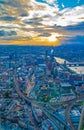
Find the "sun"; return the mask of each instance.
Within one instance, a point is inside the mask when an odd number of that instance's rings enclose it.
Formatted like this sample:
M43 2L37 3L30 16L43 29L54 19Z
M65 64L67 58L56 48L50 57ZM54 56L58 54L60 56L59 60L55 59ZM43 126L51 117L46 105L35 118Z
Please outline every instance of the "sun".
M57 41L56 34L51 35L49 38L48 36L48 40L49 42L53 42Z
M49 37L48 40L48 41L53 42L57 40L57 38L56 38L52 36L53 37Z

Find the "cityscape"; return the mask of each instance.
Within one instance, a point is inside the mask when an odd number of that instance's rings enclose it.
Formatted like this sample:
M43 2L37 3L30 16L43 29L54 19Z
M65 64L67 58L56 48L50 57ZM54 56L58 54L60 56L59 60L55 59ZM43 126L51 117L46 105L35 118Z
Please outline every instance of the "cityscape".
M84 62L83 57L84 59L84 52L79 59L74 55L74 51L73 51L76 47L76 52L79 45L64 45L56 47L28 46L7 46L1 45L0 48L1 48L0 53L0 130L41 130L83 130L84 128ZM69 58L68 57L67 53L66 56L67 58L65 60L64 58L65 50L64 53L62 51L62 56L61 58L61 53L62 49L66 50L67 47L67 52L69 51L73 54L73 58ZM84 45L82 44L80 49L81 53L82 53L84 49ZM82 73L80 70L81 66L82 68ZM75 61L73 62L74 57ZM74 69L71 68L76 68ZM79 72L78 70L79 67Z
M84 0L0 0L0 130L84 130Z

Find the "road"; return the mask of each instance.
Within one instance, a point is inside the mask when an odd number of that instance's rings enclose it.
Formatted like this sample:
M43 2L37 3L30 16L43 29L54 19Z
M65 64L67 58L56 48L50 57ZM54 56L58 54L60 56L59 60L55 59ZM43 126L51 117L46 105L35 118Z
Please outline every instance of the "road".
M71 101L69 101L68 105L65 112L65 115L67 123L69 123L72 129L72 130L76 130L70 118L70 112L74 104L79 100L80 100L84 99L84 95L82 95L76 98Z
M26 101L26 104L27 102L29 106L32 106L32 103L37 104L35 105L39 105L38 106L43 112L55 125L58 129L59 130L61 130L62 129L60 125L61 124L56 123L56 118L55 117L51 117L53 116L48 113L50 112L45 111L47 110L43 108L45 107L43 107L32 100L29 98L25 96L27 95L25 95L20 91L18 81L18 79L16 75L14 78L15 85L15 89L18 94L20 97L21 98ZM38 120L34 118L35 119L38 124L40 122ZM36 118L37 118L37 117L36 116ZM60 123L60 122L59 121L59 123Z
M35 112L34 114L34 108L32 108L32 100L27 97L23 94L19 88L19 85L17 76L15 76L14 79L15 85L15 89L18 94L22 100L24 100L28 106L28 114L30 118L30 122L34 125L35 130L39 130L39 126L36 124L41 123L38 118L36 114Z
M34 76L31 76L31 79L28 78L28 83L26 92L29 97L31 89L35 86L35 82L33 80L34 80ZM32 80L32 83L31 81Z

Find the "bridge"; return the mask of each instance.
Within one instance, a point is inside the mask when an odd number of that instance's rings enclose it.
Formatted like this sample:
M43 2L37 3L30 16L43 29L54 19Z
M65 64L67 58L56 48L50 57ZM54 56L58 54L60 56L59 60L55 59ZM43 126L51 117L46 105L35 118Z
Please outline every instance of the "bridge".
M70 62L65 64L67 65L65 66L69 67L73 67L84 66L84 62Z

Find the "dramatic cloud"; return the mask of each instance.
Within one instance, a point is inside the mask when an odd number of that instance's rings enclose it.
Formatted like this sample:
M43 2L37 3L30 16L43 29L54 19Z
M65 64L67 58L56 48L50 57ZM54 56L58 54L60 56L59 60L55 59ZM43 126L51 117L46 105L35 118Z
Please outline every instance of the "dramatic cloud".
M68 1L66 2L62 0L59 3L59 0L12 0L14 1L8 0L0 0L0 43L17 44L33 44L52 45L56 45L60 44L65 40L73 38L79 35L79 36L83 36L84 34L83 26L84 24L84 6L81 2L81 0L79 1L72 0L74 1L72 2L69 7ZM79 32L76 31L79 30Z
M7 16L3 16L5 17L0 17L0 20L3 21L13 21L17 19L15 17Z
M18 34L14 31L8 31L0 30L0 37L7 36L17 35Z

